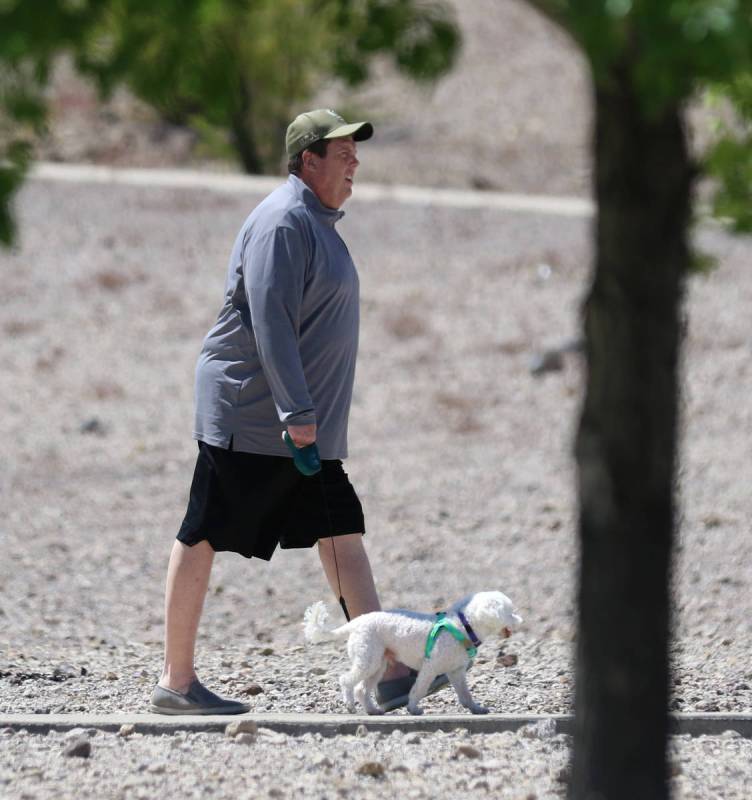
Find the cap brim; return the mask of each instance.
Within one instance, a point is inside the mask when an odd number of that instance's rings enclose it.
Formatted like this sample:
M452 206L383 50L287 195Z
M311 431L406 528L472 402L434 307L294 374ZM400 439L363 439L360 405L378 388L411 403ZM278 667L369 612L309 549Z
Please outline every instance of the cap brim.
M373 125L369 122L359 122L344 125L339 127L332 131L323 138L328 139L347 137L352 136L355 141L363 141L369 139L373 134Z

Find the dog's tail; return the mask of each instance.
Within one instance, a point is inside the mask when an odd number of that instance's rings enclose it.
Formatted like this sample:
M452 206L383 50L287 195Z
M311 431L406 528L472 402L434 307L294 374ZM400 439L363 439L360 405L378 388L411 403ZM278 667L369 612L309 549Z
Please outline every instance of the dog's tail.
M311 643L318 643L333 640L348 633L348 625L344 625L337 628L330 628L330 617L325 604L323 601L318 601L306 609L304 616L304 636L306 640Z

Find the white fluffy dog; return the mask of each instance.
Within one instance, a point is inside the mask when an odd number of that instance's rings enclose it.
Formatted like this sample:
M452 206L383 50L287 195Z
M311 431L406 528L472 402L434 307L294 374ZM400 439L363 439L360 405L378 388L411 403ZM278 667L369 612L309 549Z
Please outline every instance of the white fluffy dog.
M370 715L384 713L372 696L391 656L419 672L410 693L407 708L411 714L422 714L420 703L437 675L446 674L462 705L475 714L488 713L488 709L474 702L466 683L466 671L471 662L470 649L489 636L497 635L507 638L523 621L515 612L511 600L498 590L471 594L448 608L445 618L456 631L443 629L436 633L430 657L425 657L427 641L437 621L437 615L421 613L400 609L367 613L335 629L329 629L329 615L323 602L317 602L305 611L304 630L306 640L315 643L348 636L348 651L352 669L340 678L344 701L350 712L354 712L356 699ZM461 632L464 642L454 637Z

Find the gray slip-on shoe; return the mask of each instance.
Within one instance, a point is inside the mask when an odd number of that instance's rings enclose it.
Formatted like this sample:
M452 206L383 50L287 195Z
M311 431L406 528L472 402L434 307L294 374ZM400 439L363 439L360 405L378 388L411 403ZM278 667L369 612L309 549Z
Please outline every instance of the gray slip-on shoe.
M414 684L418 674L412 669L410 674L404 677L380 682L377 686L376 695L376 700L380 708L384 711L390 711L407 705L410 691ZM447 686L449 682L445 673L436 677L431 684L427 694L432 694Z
M246 713L250 711L250 705L237 701L225 699L212 692L202 685L199 680L195 679L185 694L157 685L152 692L150 704L150 712L169 715L226 715Z

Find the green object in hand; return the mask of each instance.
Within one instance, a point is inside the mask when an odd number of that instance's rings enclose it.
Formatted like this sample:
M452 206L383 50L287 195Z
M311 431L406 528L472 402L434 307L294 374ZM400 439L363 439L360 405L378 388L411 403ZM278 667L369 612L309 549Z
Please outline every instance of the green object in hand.
M288 448L292 453L295 467L304 475L309 476L319 473L321 470L321 460L316 442L298 449L287 431L283 431L282 437Z

